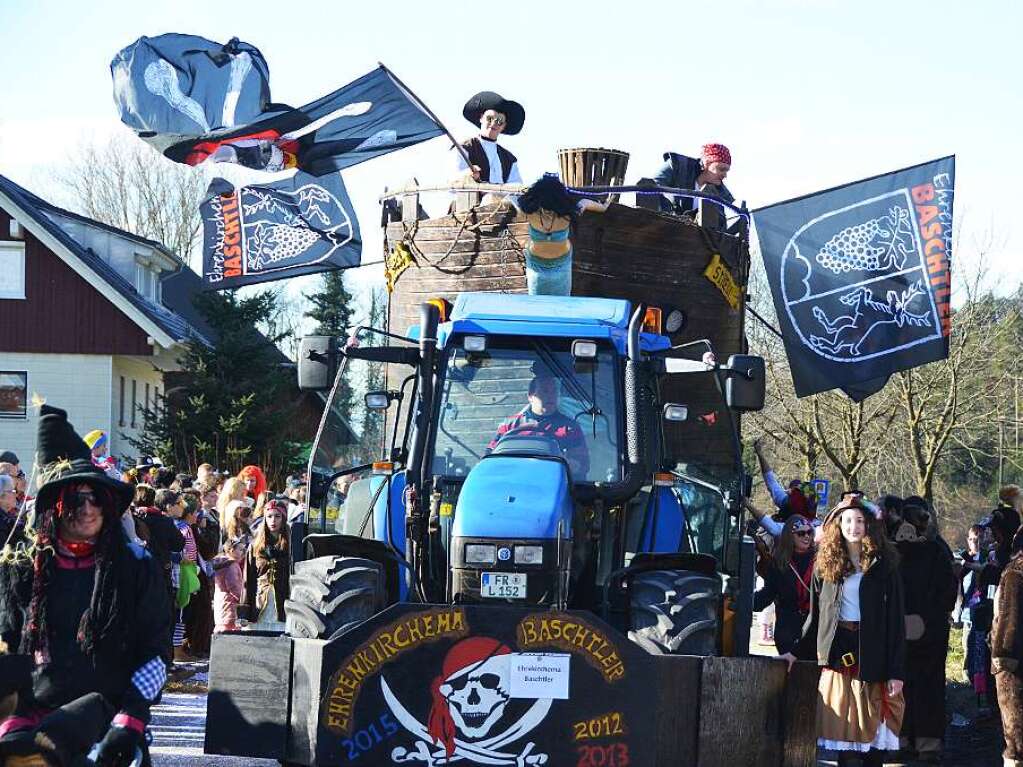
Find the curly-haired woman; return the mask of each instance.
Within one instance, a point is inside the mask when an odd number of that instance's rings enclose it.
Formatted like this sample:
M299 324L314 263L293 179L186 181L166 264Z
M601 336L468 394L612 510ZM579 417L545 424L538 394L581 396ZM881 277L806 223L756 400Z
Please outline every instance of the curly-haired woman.
M781 656L791 663L797 657L807 660L815 659L823 668L819 684L819 747L840 752L840 764L849 763L850 754L862 755L865 765L882 765L882 751L899 749L899 735L904 710L903 687L906 645L902 585L897 566L897 553L886 537L881 520L865 509L860 493L847 493L826 519L817 554L811 592L811 610L795 652Z

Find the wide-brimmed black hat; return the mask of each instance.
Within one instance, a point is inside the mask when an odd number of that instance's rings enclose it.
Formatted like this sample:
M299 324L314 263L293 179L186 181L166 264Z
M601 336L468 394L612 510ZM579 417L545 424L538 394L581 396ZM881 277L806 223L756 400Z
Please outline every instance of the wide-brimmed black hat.
M133 497L133 490L130 485L110 477L100 468L93 464L90 449L68 421L66 411L44 404L41 408L37 434L37 452L38 474L40 486L36 498L36 508L41 511L52 507L61 488L72 482L86 482L93 486L101 486L108 489L114 499L115 507L118 514L128 507Z
M505 99L497 93L489 91L484 91L474 95L468 100L463 108L463 115L470 123L479 126L483 114L488 110L493 110L503 113L507 119L507 123L503 133L509 135L514 135L520 132L524 124L525 114L523 106L517 102Z

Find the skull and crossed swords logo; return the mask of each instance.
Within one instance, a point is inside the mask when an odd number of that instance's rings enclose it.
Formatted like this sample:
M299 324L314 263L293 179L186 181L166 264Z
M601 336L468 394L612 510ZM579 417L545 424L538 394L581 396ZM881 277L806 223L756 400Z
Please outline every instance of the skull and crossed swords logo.
M431 684L432 707L426 724L419 721L398 699L385 679L381 676L381 690L386 703L400 724L418 740L413 748L397 747L390 753L393 763L421 763L429 767L452 764L462 760L477 764L513 767L533 767L547 764L549 755L537 751L535 742L528 742L520 749L508 749L509 745L524 737L545 719L553 701L549 698L536 699L525 712L502 732L491 734L504 715L510 699L510 663L515 655L507 645L488 637L471 637L454 644L446 655L441 673Z

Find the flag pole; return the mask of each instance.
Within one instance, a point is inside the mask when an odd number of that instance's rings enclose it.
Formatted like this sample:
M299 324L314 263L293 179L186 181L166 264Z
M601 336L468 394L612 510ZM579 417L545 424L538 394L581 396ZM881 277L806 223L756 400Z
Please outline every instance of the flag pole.
M473 165L465 148L455 139L453 135L447 127L419 97L413 92L390 70L382 63L382 62L378 62L379 67L418 105L441 129L449 139L454 147L459 153L465 162L467 166L471 169Z

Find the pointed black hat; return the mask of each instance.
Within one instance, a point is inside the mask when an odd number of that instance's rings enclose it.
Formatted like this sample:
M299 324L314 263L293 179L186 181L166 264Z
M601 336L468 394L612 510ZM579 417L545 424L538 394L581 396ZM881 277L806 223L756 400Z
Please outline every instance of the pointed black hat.
M507 124L503 133L507 135L514 135L520 132L524 124L525 114L524 108L517 102L505 99L497 93L489 91L483 91L472 96L463 107L463 116L470 122L479 127L483 113L491 109L503 113L507 119Z
M102 485L110 491L114 499L116 511L120 513L132 502L133 490L130 485L111 478L101 469L93 464L90 450L68 421L66 411L44 404L41 408L37 434L37 456L39 490L37 494L36 506L40 511L49 508L54 504L61 487L71 482L87 482L91 485Z

